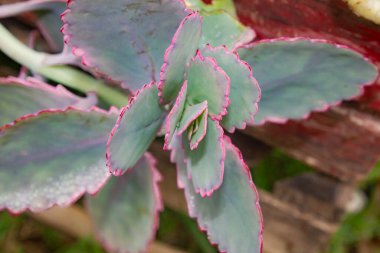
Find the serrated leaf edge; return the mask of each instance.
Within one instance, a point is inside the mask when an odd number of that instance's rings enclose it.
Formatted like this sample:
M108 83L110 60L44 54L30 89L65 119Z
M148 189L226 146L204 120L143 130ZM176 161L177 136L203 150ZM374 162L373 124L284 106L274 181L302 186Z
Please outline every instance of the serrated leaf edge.
M219 177L219 182L215 185L211 185L209 190L205 190L197 188L194 185L195 192L201 196L202 198L211 197L214 192L219 189L223 182L226 153L226 148L223 140L224 136L224 132L222 127L219 125L219 121L211 119L215 122L215 123L219 131L219 134L218 141L220 144L222 151L222 156L219 162L220 169L219 172L220 172ZM184 162L187 168L188 160L186 157L186 154L184 150L184 144L185 143L181 142L182 144L181 148L184 155ZM188 179L192 181L192 176L191 172L188 168L187 171L187 175Z
M374 66L377 70L377 76L372 80L368 82L360 84L358 86L359 91L355 94L351 96L340 101L333 102L331 103L327 103L318 108L314 109L306 114L302 117L296 120L305 120L309 119L314 112L324 112L328 111L332 107L341 105L345 100L351 100L359 97L363 95L365 91L365 87L373 84L380 78L379 68L372 60L365 55L362 54L353 48L346 45L339 44L332 41L321 39L316 39L305 37L280 37L273 39L265 39L259 40L250 44L242 46L236 49L237 50L241 48L247 49L251 49L260 44L275 42L283 42L281 41L289 42L308 41L313 43L328 44L340 49L348 50L353 52L361 56L365 61ZM261 126L267 123L285 124L292 120L291 118L275 117L267 117L258 123L254 122L251 126Z
M195 12L189 9L188 9L191 13L186 16L181 22L174 35L170 45L169 46L166 50L164 54L164 59L163 64L161 67L160 76L160 80L157 86L159 91L158 95L160 98L160 103L163 104L169 103L171 101L165 101L164 97L163 96L163 89L165 80L163 78L166 71L166 70L170 64L170 60L169 59L171 54L174 49L176 44L177 44L178 37L185 23L191 18L197 15L199 15L199 12Z
M148 84L145 84L142 88L138 90L134 96L129 100L128 105L124 106L120 111L120 113L114 126L110 133L107 143L106 148L106 164L109 169L110 173L111 173L115 176L120 176L127 171L128 171L129 168L123 169L125 170L118 168L113 168L111 161L111 157L110 146L115 133L118 129L125 113L130 110L134 104L134 101L138 99L141 94L147 89L152 87L156 85L155 81Z
M145 249L142 250L142 252L145 252L148 246L153 242L155 238L155 234L158 229L159 225L159 213L164 210L164 206L158 183L162 181L162 177L160 173L157 168L157 161L151 153L147 152L144 155L146 158L150 167L150 170L152 174L152 179L155 203L154 214L154 223L152 227L151 234L150 238L146 244ZM122 253L128 253L128 251L118 251L101 236L92 219L92 225L95 229L95 236L97 239L107 251L112 252L116 251ZM85 204L85 208L87 209L87 213L92 214L88 211L89 209L89 202L87 197ZM125 172L128 173L130 172Z
M224 45L216 47L212 47L209 43L204 47L213 52L220 50L224 51L225 54L234 57L234 58L238 65L242 66L249 73L248 78L251 80L258 92L258 96L256 100L255 102L254 100L254 113L252 113L248 119L244 119L242 123L240 125L232 127L233 128L225 128L228 132L233 133L234 133L236 129L240 129L242 130L246 128L247 124L253 123L254 121L254 117L257 113L259 108L259 103L261 99L261 89L258 82L253 76L252 69L250 65L246 62L240 59L239 56L236 51L231 51L225 46ZM227 110L228 112L228 107Z
M26 120L37 117L41 115L50 114L58 114L73 111L86 113L87 112L97 112L106 115L110 115L115 114L116 110L113 106L108 112L95 106L89 109L85 110L74 108L70 106L64 109L52 109L42 110L33 114L28 114L18 118L11 123L0 126L0 134L8 129L13 127L20 123L24 122ZM110 173L101 184L93 191L89 191L89 189L83 189L72 196L68 202L61 204L53 204L46 207L38 211L46 210L54 206L66 207L77 201L83 194L87 193L92 194L96 194L104 185L108 180L111 175ZM17 215L26 211L37 211L30 207L31 206L26 206L25 208L15 211L5 204L4 206L0 206L0 210L5 209L11 213Z

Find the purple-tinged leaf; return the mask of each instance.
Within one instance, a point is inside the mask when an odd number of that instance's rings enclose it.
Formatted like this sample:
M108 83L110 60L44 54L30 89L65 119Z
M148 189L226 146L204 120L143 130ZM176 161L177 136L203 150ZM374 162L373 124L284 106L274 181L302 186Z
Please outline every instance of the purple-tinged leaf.
M202 12L203 20L202 33L203 33L200 45L203 46L209 44L215 47L223 45L227 47L232 50L240 46L247 44L252 41L256 35L254 31L250 28L243 25L236 19L226 12L222 10L217 11L209 12Z
M226 154L225 167L225 173L223 183L219 189L215 191L211 197L203 198L197 194L191 181L186 177L186 166L183 160L183 154L181 154L181 149L176 148L176 160L179 186L183 186L188 205L189 213L191 217L196 218L201 229L207 231L208 237L211 243L218 245L220 252L233 253L260 253L262 250L262 243L263 223L257 190L253 184L249 170L243 160L240 152L236 147L232 145L228 137L225 137Z
M241 58L249 63L253 69L253 74L258 81L262 91L262 97L260 103L260 108L255 118L255 124L262 124L268 121L282 123L290 119L299 119L306 118L313 111L324 111L346 99L351 99L362 94L364 85L373 84L378 75L378 69L370 61L359 54L343 46L336 45L325 41L304 39L300 38L292 39L283 38L274 40L264 40L245 48L241 48L238 52Z
M53 87L35 79L28 78L26 81L18 78L10 77L8 78L0 78L0 126L9 123L18 118L25 115L36 113L39 111L47 109L63 109L69 106L72 106L79 109L88 109L97 103L96 98L92 96L85 98L81 98L71 93L62 86Z
M185 106L187 90L187 81L185 81L177 98L175 103L170 112L166 120L165 127L166 129L164 147L165 151L170 149L170 145L174 134L177 128L177 126L182 116Z
M64 3L65 0L29 0L25 1L6 4L2 4L0 7L0 18L5 18L15 16L22 13L31 11L44 10L49 10L54 9L57 4Z
M238 55L230 52L224 47L211 48L211 46L207 46L202 49L202 54L206 57L211 57L215 59L217 63L228 75L230 77L231 83L229 99L230 99L230 104L227 110L228 114L224 116L220 124L229 131L234 132L235 128L244 129L247 123L252 123L254 115L257 113L259 99L260 101L261 93L260 88L256 80L252 75L252 71L249 65L245 62L239 59Z
M110 252L128 253L136 253L144 251L147 245L153 238L158 226L159 212L164 208L161 199L158 187L158 182L162 179L155 166L155 159L147 152L129 172L120 177L112 177L102 189L94 196L88 196L87 202L90 215L95 226L99 238Z
M187 137L184 133L182 140L185 153L185 162L187 166L188 177L192 179L195 191L203 197L212 195L214 191L218 189L222 183L225 163L225 149L223 139L223 129L219 126L219 122L208 118L207 127L207 133L202 142L200 142L197 148L191 151Z
M60 15L66 8L66 0L27 0L23 1L5 4L0 5L0 18L10 17L26 12L35 11L38 16L37 25L41 32L44 37L53 51L56 52L62 51L63 47L63 37L60 31L62 24L60 19Z
M205 114L207 115L207 101L203 101L203 102L198 104L185 106L185 108L182 116L179 122L178 127L178 134L180 135L188 129L190 125L191 124L198 118Z
M208 103L208 111L212 118L220 120L227 112L227 108L229 104L230 80L227 74L219 67L214 59L208 57L204 58L198 50L197 55L192 60L189 67L187 75L188 84L187 91L187 102L192 105L200 103L206 100Z
M130 89L134 92L140 89L144 83L159 80L160 68L163 62L164 54L181 22L188 14L182 1L174 0L151 1L147 0L115 0L111 1L99 0L71 0L63 17L64 25L62 30L65 35L65 41L74 48L73 53L82 57L83 63L115 81L121 82L123 87Z
M197 51L202 32L202 19L199 13L192 13L183 20L174 37L171 44L165 52L164 61L161 71L160 78L160 82L158 86L162 103L168 103L174 100L178 94L184 81L184 76L190 61Z
M190 149L192 150L197 149L197 148L199 144L204 138L207 132L208 113L207 109L201 116L197 118L195 123L193 123L192 128L189 129L187 133L190 138L189 141Z
M33 115L27 115L13 122L0 128L0 210L5 208L14 213L19 213L28 209L32 211L40 211L52 207L53 205L66 206L77 200L80 196L86 192L93 194L99 190L109 177L104 157L104 153L108 135L116 119L117 114L110 114L100 110L82 111L70 108L64 111L60 110L43 111Z
M51 6L49 11L41 13L37 22L37 25L43 36L46 40L50 47L54 52L62 52L64 45L62 32L61 34L60 30L62 26L62 22L59 16L65 11L66 7L66 2L57 2L56 5Z
M166 114L164 108L160 105L157 86L153 83L152 83L143 87L130 102L129 105L123 108L117 121L112 131L108 141L106 154L107 160L107 165L109 169L114 175L119 176L126 172L130 168L134 166L145 152L155 138L165 118Z

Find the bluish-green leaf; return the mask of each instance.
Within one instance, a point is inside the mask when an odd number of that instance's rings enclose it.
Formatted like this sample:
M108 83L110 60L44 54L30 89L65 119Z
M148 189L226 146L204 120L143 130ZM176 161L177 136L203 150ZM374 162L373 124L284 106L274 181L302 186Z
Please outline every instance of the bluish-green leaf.
M226 73L219 67L214 59L202 56L199 51L195 58L191 61L187 75L187 102L192 105L204 102L206 100L208 103L208 111L211 116L217 119L221 119L227 112L227 108L229 104L230 80Z
M42 110L55 109L63 109L69 106L73 106L80 109L86 109L92 106L96 103L96 98L90 97L86 99L77 96L71 93L62 86L53 87L49 85L33 79L24 80L17 78L10 77L8 78L0 78L0 126L11 122L24 115L36 113Z
M155 138L165 118L166 114L164 108L160 105L157 86L153 83L144 87L131 101L129 105L123 108L115 126L111 133L107 146L107 164L111 172L115 175L120 175L127 171L129 168L133 167L145 152Z
M259 106L259 111L255 119L255 124L261 124L267 121L278 122L284 122L288 119L299 119L307 117L311 111L322 111L346 99L354 98L362 93L363 85L373 83L378 74L377 67L359 54L344 47L318 41L312 41L304 39L281 39L259 42L250 47L238 50L240 57L251 65L254 77L258 80L262 91L262 97Z
M223 141L223 129L220 127L218 122L208 118L206 135L202 141L201 141L196 149L191 150L186 134L183 135L183 145L185 152L185 159L187 167L188 177L191 178L195 191L204 197L212 195L214 191L218 189L222 183L225 163L225 149Z
M161 177L155 166L155 162L150 154L146 154L140 160L129 172L120 177L112 177L96 196L88 196L87 201L90 215L95 226L99 239L104 242L107 249L113 252L118 252L122 253L126 252L133 253L137 253L142 252L153 237L158 225L158 213L163 207L158 187L158 183Z
M263 224L257 191L252 181L250 173L240 154L239 150L231 144L229 140L225 139L226 151L225 173L223 183L221 187L213 193L212 197L203 198L196 193L192 183L187 177L186 172L186 166L183 160L183 154L181 154L181 149L176 149L176 153L174 157L177 164L178 180L179 186L184 187L190 216L196 218L201 229L207 231L208 237L212 244L217 244L220 252L237 253L260 253L262 248L262 240Z
M197 13L193 13L186 17L182 22L175 35L171 44L166 51L160 77L159 89L160 91L161 102L170 102L176 98L184 81L184 76L190 61L195 54L198 47L201 36L202 26L202 21L201 16Z
M7 126L0 128L0 209L6 208L12 212L17 213L27 210L38 211L46 209L55 205L66 206L72 203L84 193L95 193L106 181L110 174L107 170L104 155L108 135L116 119L116 115L103 112L96 110L87 112L71 109L64 111L43 112L36 115L32 115Z
M185 106L187 91L187 83L186 81L183 85L174 105L173 106L166 120L165 126L166 130L165 137L164 149L170 149L170 144L172 140L174 134L177 128L177 126L182 116Z
M172 0L153 1L147 0L115 0L111 1L101 0L71 0L68 9L63 16L65 40L74 48L74 53L82 58L84 64L99 71L104 75L116 81L122 82L123 86L134 91L140 89L143 85L152 81L158 81L164 54L181 22L188 14L182 1Z
M183 114L179 122L178 127L178 134L181 134L186 131L186 130L190 125L192 123L205 112L207 111L207 100L203 102L198 104L185 106Z
M255 115L258 109L258 105L261 95L260 88L256 80L252 75L252 71L248 64L239 59L238 55L230 52L224 47L213 48L209 46L207 46L202 49L202 54L206 57L212 57L216 59L217 63L228 75L231 81L229 100L230 98L230 104L227 110L228 114L224 116L221 122L222 126L232 133L235 128L244 129L247 123L252 123L254 115Z
M191 150L197 149L197 148L199 144L204 138L206 136L207 130L208 114L208 110L205 110L202 114L202 115L198 117L194 123L189 127L191 128L187 130L186 134L188 135L190 147Z
M223 45L227 47L232 50L242 45L244 45L252 41L256 35L254 31L251 28L243 26L239 21L226 12L221 10L222 11L204 12L203 15L203 20L202 33L203 33L200 45L203 46L209 44L215 47Z
M62 52L64 44L63 40L63 36L59 29L62 27L62 22L60 16L66 8L66 2L56 2L56 4L51 6L50 11L42 11L39 15L39 19L37 20L37 24L42 34L48 43L51 48L54 52Z

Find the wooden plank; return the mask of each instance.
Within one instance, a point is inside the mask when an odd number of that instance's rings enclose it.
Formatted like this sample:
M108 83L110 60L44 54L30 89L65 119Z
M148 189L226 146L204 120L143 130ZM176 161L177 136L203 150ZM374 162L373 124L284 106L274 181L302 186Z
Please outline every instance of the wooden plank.
M94 236L94 231L89 217L80 207L76 206L70 206L72 207L65 208L55 207L43 212L39 213L30 213L29 215L35 219L39 221L55 228L74 237L80 238L83 237ZM168 245L160 242L155 241L149 245L147 253L184 253L184 251L179 250Z
M306 173L298 176L286 179L276 182L274 189L274 196L283 201L296 206L304 213L308 213L314 215L317 220L322 220L332 224L337 224L342 220L346 212L348 206L354 194L354 186L337 180L319 173Z
M380 158L380 119L379 115L369 113L347 106L333 108L325 113L313 113L308 120L296 121L290 121L286 124L277 124L269 123L262 126L248 128L243 132L281 149L290 155L324 172L343 180L354 181L364 178Z
M234 0L239 16L243 22L253 27L257 33L259 38L271 38L283 36L287 36L291 37L300 36L312 38L332 40L342 44L347 45L379 62L380 60L380 26L368 20L359 17L352 12L345 1L339 0L310 0L306 1L302 0Z
M337 229L337 225L319 219L315 216L309 213L305 212L296 205L285 202L264 191L260 191L260 202L263 213L265 223L264 236L264 253L317 253L324 252L327 246L331 236Z

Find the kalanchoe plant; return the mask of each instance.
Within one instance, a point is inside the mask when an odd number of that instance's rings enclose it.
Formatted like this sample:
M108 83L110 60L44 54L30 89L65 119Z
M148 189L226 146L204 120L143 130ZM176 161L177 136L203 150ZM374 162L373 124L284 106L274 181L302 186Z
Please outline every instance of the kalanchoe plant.
M0 25L0 49L9 56L36 73L88 95L86 99L72 94L61 86L54 87L31 78L24 80L12 77L0 79L0 112L0 208L19 213L26 210L39 211L58 205L65 206L73 203L85 193L96 194L87 198L87 205L100 239L111 252L142 252L153 237L158 225L158 213L163 207L158 188L160 177L154 158L147 150L158 134L164 132L164 149L171 151L171 161L176 163L178 187L184 189L191 217L196 218L201 229L206 231L211 242L218 245L221 252L238 253L261 253L263 224L257 193L249 172L240 152L225 134L225 129L230 132L267 121L284 122L288 119L303 119L312 111L325 109L346 99L359 95L363 85L372 83L377 76L377 68L361 55L345 47L323 41L300 38L259 41L249 44L255 37L254 31L240 24L231 1L221 0L207 6L199 1L164 0L160 1L104 0L71 0L62 16L65 47L61 54L53 55L37 52L22 44ZM53 17L62 2L51 0L33 0L22 4L0 6L0 17L6 17L28 10L47 9ZM133 94L130 100L122 93L80 71L61 64L79 65L85 70L112 81ZM108 112L96 107L97 102L92 91L111 106ZM46 33L59 41L53 30Z

